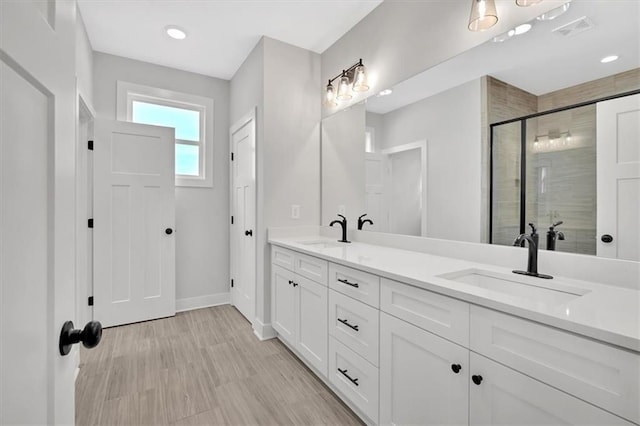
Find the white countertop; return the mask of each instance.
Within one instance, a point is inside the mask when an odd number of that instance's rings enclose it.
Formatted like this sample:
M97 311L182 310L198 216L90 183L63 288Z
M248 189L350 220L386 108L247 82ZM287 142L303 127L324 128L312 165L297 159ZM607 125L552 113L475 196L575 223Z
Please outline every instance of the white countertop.
M459 299L471 303L515 315L635 351L640 353L640 291L557 276L550 280L513 274L511 269L447 257L356 242L325 247L308 243L323 241L333 244L336 240L316 236L268 238L270 243L320 258ZM439 277L440 275L469 269L476 269L496 273L522 283L559 289L565 287L576 289L585 294L565 302L545 303L515 294L507 294Z

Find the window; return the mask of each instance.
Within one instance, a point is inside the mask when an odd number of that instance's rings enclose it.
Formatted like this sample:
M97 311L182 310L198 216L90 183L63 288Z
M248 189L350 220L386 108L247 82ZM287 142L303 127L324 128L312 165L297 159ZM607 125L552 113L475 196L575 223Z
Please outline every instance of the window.
M118 81L118 119L137 123L170 127L175 128L175 163L176 185L181 186L212 186L212 121L213 99Z

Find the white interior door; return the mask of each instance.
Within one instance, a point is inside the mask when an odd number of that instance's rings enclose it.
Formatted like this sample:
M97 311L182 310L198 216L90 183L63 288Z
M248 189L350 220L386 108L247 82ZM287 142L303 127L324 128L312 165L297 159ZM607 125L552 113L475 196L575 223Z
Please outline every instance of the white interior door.
M93 167L94 171L94 319L106 326L112 326L175 315L175 244L174 229L175 217L174 158L175 152L174 129L126 122L97 119L94 125Z
M74 66L75 2L61 1L34 2L18 1L14 2L0 1L0 424L74 424L74 374L77 359L74 353L63 358L59 353L58 342L63 322L75 319L75 181L75 73Z
M640 94L597 103L597 255L627 260L640 261Z
M386 231L387 212L384 208L384 157L377 153L371 153L367 152L365 155L365 201L366 210L362 213L367 213L367 219L373 220L373 225L365 225L364 230L375 231Z
M231 290L231 303L252 323L255 316L256 268L256 234L255 223L256 205L255 188L256 178L255 155L256 142L255 131L255 113L253 111L231 128L231 150L232 154L231 169L231 197L233 222L231 228L230 242L231 246L231 277L233 281L233 286Z

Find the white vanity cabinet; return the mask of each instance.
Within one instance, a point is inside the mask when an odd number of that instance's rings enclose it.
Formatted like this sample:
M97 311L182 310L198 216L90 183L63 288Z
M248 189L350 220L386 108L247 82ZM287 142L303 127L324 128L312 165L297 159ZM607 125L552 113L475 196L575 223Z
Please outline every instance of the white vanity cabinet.
M323 374L332 389L368 423L379 424L448 425L640 425L640 354L536 322L490 309L360 270L274 246L272 256L273 325L280 337Z
M273 262L271 275L272 291L272 325L282 339L301 354L306 361L326 377L328 364L328 289L326 285L312 280L291 270L286 269ZM327 262L318 259L305 257L302 262L306 269L312 271L312 276L321 275L324 268L324 276L326 281ZM289 252L295 265L297 253ZM278 249L278 257L283 259L282 249Z

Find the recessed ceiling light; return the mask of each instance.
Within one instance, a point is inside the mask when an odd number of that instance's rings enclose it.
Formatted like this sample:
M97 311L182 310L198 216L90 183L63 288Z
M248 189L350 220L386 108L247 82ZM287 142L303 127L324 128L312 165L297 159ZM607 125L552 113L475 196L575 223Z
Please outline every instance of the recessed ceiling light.
M535 18L540 21L550 21L556 18L566 12L569 8L571 4L572 3L566 3L561 6L553 9L538 16L538 17Z
M617 55L612 55L605 57L601 59L601 63L607 63L615 61L619 58Z
M172 38L177 40L181 40L186 38L186 32L183 30L175 26L167 26L165 29L168 36Z
M521 35L529 31L532 27L532 25L528 23L524 23L526 24L522 24L516 27L514 30L515 35Z
M391 89L386 89L379 92L378 96L386 96L392 94L393 90Z
M515 34L515 30L512 29L507 32L494 37L492 40L494 43L498 43L503 42L509 39Z

